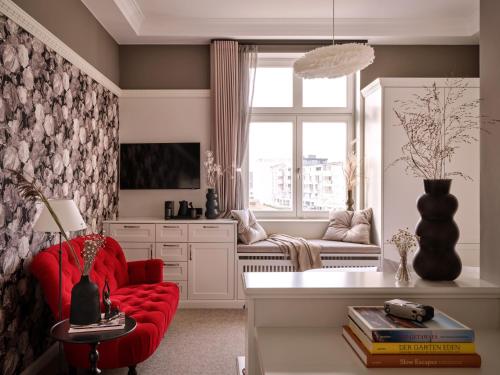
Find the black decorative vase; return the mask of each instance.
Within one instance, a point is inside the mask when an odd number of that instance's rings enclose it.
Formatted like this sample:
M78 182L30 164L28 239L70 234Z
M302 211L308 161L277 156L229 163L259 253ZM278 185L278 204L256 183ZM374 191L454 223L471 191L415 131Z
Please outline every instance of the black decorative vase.
M352 190L348 190L347 193L347 198L346 203L347 211L354 211L354 202L355 204L353 197L353 192Z
M443 179L441 180L424 180L425 193L417 200L417 207L421 217L416 229L416 233L419 237L419 249L414 258L413 265L415 272L423 279L438 281L445 280L454 280L460 275L462 267L461 261L455 250L455 246L459 238L459 228L453 219L458 207L458 202L455 196L449 193L451 185L451 179Z
M98 286L90 280L88 275L82 275L80 281L74 285L71 294L70 322L71 324L84 325L96 323L101 320L100 302Z
M208 188L206 196L206 206L205 217L208 219L216 219L219 215L219 211L218 196L214 188Z

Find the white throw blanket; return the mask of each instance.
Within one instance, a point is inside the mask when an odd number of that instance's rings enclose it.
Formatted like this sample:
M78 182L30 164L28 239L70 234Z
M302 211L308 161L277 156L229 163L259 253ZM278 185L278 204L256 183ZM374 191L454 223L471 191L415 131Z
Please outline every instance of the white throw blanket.
M294 266L300 271L304 271L315 268L322 268L322 263L320 255L321 246L311 243L303 238L295 237L283 234L274 234L269 236L267 240L278 246L283 253L289 256Z

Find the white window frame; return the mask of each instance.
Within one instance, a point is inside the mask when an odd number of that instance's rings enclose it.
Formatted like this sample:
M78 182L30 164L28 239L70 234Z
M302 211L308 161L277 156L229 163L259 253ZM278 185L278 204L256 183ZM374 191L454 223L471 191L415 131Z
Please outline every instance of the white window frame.
M294 75L293 82L293 107L256 107L251 110L251 122L291 122L293 127L293 145L292 168L295 178L292 178L292 210L287 211L281 210L272 210L267 211L261 210L253 212L259 218L280 218L287 219L328 218L328 211L304 211L302 207L302 167L302 128L304 122L343 122L347 123L346 158L350 150L350 146L354 137L354 120L355 76L351 75L347 77L347 107L302 107L302 79ZM302 54L259 54L257 67L292 67L293 63ZM249 159L247 154L245 166L247 173L245 173L247 186L249 186Z

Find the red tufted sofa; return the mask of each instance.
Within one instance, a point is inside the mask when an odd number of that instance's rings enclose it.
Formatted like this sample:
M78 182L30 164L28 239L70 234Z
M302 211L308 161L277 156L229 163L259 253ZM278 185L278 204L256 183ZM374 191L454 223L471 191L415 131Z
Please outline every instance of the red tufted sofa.
M110 285L112 302L127 314L133 317L137 322L137 327L131 334L116 340L101 343L98 348L99 352L98 366L103 369L129 367L129 374L134 374L136 365L152 355L160 343L178 307L179 293L177 285L163 281L163 261L156 259L143 261L127 262L120 246L114 239L107 237L104 246L98 253L90 274L91 280L97 284L101 293L106 277ZM59 246L55 245L39 253L34 257L30 269L41 285L47 302L54 316L58 317L58 252ZM63 318L69 318L72 286L80 280L80 274L67 245L64 243L62 259L62 304ZM65 354L70 365L77 368L89 368L88 358L89 348L85 345L77 345L65 344ZM71 240L76 253L80 256L85 237L81 236Z

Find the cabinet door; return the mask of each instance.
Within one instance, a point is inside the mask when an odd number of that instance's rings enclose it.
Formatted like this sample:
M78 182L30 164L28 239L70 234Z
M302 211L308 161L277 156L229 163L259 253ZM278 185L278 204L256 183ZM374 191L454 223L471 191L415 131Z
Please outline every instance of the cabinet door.
M216 242L220 243L225 242L234 242L235 238L234 239L235 234L234 225L232 224L217 224L189 224L189 242Z
M156 224L156 242L186 242L188 237L188 224Z
M171 281L175 280L177 281L181 280L184 281L188 279L188 271L187 262L164 262L163 277L164 281Z
M215 300L226 299L233 299L234 293L234 243L197 243L189 245L188 278L188 299L211 299Z
M138 223L120 224L116 224L112 223L114 224L110 224L109 232L109 236L113 238L119 242L142 242L142 243L155 241L155 224L142 224Z
M128 261L145 260L152 259L152 256L154 244L152 243L121 242L120 244L124 252L126 260Z

